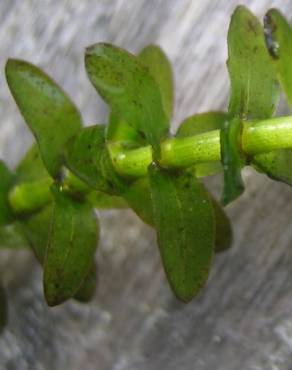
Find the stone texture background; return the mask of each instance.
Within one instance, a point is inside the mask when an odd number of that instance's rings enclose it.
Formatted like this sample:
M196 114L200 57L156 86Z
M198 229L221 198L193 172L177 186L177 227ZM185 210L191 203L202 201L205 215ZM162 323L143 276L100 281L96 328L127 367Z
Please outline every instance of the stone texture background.
M41 272L33 257L25 251L17 253L1 251L0 265L2 277L9 294L9 325L0 339L0 369L15 370L81 370L158 370L162 369L207 370L292 370L292 190L248 169L245 173L247 189L243 197L228 209L234 225L235 242L232 250L215 258L210 280L201 294L187 306L177 302L170 292L162 271L153 231L139 221L131 211L110 211L101 213L102 234L98 257L100 268L100 289L92 303L86 306L71 302L53 309L46 307L42 294ZM42 67L68 91L82 111L85 123L103 122L108 111L87 80L83 65L83 53L86 46L99 41L111 42L135 52L149 43L156 43L162 46L173 63L176 83L176 108L173 127L190 114L211 109L226 109L229 85L225 62L227 53L226 40L229 18L238 1L232 0L205 1L193 0L98 0L0 0L0 7L0 155L13 167L32 143L32 137L26 128L8 91L3 72L6 59L11 56L28 60ZM242 2L261 17L272 6L278 7L292 19L292 5L291 1L247 0ZM209 185L218 193L221 176L209 180Z

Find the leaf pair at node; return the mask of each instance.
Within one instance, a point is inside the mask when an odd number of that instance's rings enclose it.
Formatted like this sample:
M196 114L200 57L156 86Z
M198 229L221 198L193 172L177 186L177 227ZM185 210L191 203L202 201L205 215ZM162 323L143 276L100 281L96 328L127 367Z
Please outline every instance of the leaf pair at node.
M6 67L6 75L9 87L22 114L37 142L13 173L1 161L0 166L0 244L29 243L44 269L44 288L47 301L51 306L60 303L71 297L85 301L92 296L96 279L94 255L98 239L98 221L92 207L131 207L141 219L155 228L160 252L168 280L176 296L183 301L191 300L206 282L214 253L230 247L232 235L229 220L222 209L197 178L209 175L223 166L224 176L223 205L228 204L242 194L244 188L240 170L249 163L277 180L292 184L289 149L275 150L268 153L252 153L248 158L244 152L242 136L248 121L264 120L271 117L276 107L279 94L279 80L291 104L292 100L292 75L289 65L292 55L292 29L278 11L272 9L266 14L264 31L259 21L245 7L239 6L233 14L228 33L228 68L231 85L231 91L228 112L209 112L192 116L183 121L176 134L181 139L215 130L220 130L221 162L198 163L188 168L164 168L161 164L161 142L170 135L169 127L172 116L174 96L172 70L168 60L159 47L147 46L136 56L110 44L96 44L86 49L85 64L89 79L110 108L109 124L83 128L80 114L75 106L58 85L38 68L24 61L8 60ZM139 179L123 176L116 170L115 154L146 145L151 145L152 161L145 176Z
M152 146L154 163L149 166L147 177L128 182L126 191L119 193L143 220L155 228L160 252L168 280L176 296L183 301L188 301L194 297L206 282L215 247L215 235L219 235L219 226L225 229L226 233L224 238L216 237L218 250L228 247L231 241L231 229L228 219L221 208L211 197L196 176L197 167L191 170L172 170L161 167L159 163L160 143L169 133L169 123L172 117L173 103L173 85L171 68L164 54L155 46L146 47L137 57L115 47L107 44L97 44L87 50L85 61L90 80L99 93L110 106L111 110L109 125L107 129L107 142L110 148L118 146L125 148L148 144ZM200 127L207 116L196 117L192 125L195 133L204 132L220 127L222 122L222 113L210 113L208 126ZM70 169L82 178L82 165L77 170L73 167L77 161L73 160ZM188 136L187 132L180 131L177 136ZM85 142L80 152L87 152ZM129 141L127 135L131 129L131 135ZM204 165L198 167L204 172Z
M16 170L13 181L14 186L20 184L22 188L11 189L9 196L16 198L20 215L14 219L20 233L33 249L38 259L44 268L44 288L46 299L49 305L55 305L63 302L71 297L85 299L84 293L78 293L81 286L92 296L93 292L89 292L92 282L92 276L95 276L94 267L94 255L97 245L99 233L97 219L91 205L82 198L73 197L63 185L63 153L65 144L75 134L81 130L81 120L79 112L64 92L49 77L36 67L26 62L17 60L8 60L6 67L6 76L10 89L23 116L36 139L38 147L33 146ZM23 202L28 200L35 212L21 215L21 210L27 207Z
M243 6L238 6L232 16L228 33L228 68L231 84L231 91L228 112L228 119L221 132L221 154L224 172L224 189L222 198L223 204L227 204L242 194L244 188L241 176L241 170L245 164L252 164L256 169L265 173L272 178L292 185L292 177L290 169L292 161L292 149L284 149L263 153L257 153L247 158L243 152L242 143L242 131L248 120L262 120L270 118L275 111L279 97L279 80L288 99L290 105L292 101L292 75L290 65L292 54L292 29L282 15L275 9L269 10L265 18L264 28L255 16Z

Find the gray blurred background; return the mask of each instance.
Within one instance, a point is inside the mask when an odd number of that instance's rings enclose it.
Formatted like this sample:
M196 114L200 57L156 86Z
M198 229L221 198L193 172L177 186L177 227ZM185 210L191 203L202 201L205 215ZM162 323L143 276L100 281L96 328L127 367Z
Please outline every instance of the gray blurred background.
M99 291L92 303L85 305L70 302L56 308L47 308L42 293L41 270L29 252L0 252L0 268L9 297L9 325L0 339L0 369L15 370L109 370L201 370L288 370L292 368L292 190L248 169L244 172L247 189L242 198L228 208L234 227L234 246L232 250L215 258L210 279L202 293L188 305L178 303L170 291L163 273L153 231L142 223L131 211L110 211L101 213L102 237L97 257L100 267ZM173 63L176 86L176 108L173 123L174 129L183 118L194 113L213 109L227 109L229 84L225 62L227 56L226 37L230 15L238 3L234 0L201 1L197 0L98 0L0 0L0 155L12 168L32 143L32 139L8 91L3 70L7 57L23 58L37 64L54 77L72 97L83 114L85 124L102 123L106 120L107 109L87 80L83 64L84 47L102 41L110 42L135 52L150 43L157 43L163 48ZM241 2L261 17L269 7L278 7L292 20L292 1L249 0ZM209 185L218 195L221 179L219 175L208 180ZM286 113L284 104L279 113Z

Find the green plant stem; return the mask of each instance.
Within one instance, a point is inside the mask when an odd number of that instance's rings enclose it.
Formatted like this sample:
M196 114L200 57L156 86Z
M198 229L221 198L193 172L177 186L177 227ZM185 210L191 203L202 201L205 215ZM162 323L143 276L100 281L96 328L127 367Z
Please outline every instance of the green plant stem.
M220 134L219 130L215 130L206 133L184 138L168 138L161 143L161 153L160 164L165 167L178 168L186 167L200 163L215 161L220 161L221 157L220 148ZM266 120L245 122L242 134L242 150L249 156L278 149L292 148L292 117L280 117ZM19 214L36 210L51 201L50 187L53 180L47 179L38 182L18 184L11 191L9 195L10 205L15 213ZM136 149L128 150L123 150L119 147L110 144L109 148L114 165L118 173L126 177L144 177L147 173L147 169L152 160L152 151L150 146L141 147ZM126 205L121 198L115 197L99 192L97 192L90 188L69 171L66 172L62 186L73 193L87 195L87 199L92 202L95 207L102 208L109 206L111 208L124 208Z
M17 185L12 188L9 194L9 202L12 209L15 214L20 214L38 209L49 203L51 200L51 196L50 187L53 181L51 178L48 178L43 180L30 182L25 182Z
M21 215L29 213L41 208L52 201L52 196L50 188L53 183L52 178L46 178L48 179L18 184L12 188L9 194L9 203L14 213ZM99 209L118 208L128 208L127 203L121 198L116 196L112 196L99 191L94 190L88 186L71 172L66 169L62 183L62 187L75 196L85 196L90 203L95 207Z
M188 167L197 163L213 161L220 161L221 157L220 146L220 134L219 129L205 133L185 138L168 138L161 143L161 153L160 164L165 167ZM287 116L265 120L245 122L242 134L242 150L249 156L278 149L288 148L292 148L292 117ZM111 150L111 154L113 162L118 173L124 176L135 177L141 177L146 175L148 166L151 162L152 158L151 146L146 146L137 149L124 151Z

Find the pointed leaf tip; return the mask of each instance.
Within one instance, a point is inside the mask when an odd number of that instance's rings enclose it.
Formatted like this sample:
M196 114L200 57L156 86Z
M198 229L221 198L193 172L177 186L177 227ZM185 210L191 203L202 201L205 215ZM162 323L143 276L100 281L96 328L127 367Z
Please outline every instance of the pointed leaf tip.
M63 147L67 140L79 130L81 126L81 118L79 112L64 91L47 75L42 70L30 63L22 60L14 59L9 59L6 64L5 72L8 85L22 115L34 135L39 146L42 159L48 171L52 177L58 177L62 164L62 153Z
M88 76L91 82L105 102L109 104L111 109L111 113L110 122L107 133L107 139L111 141L133 143L141 145L145 145L145 138L155 149L159 149L160 140L168 133L168 123L166 115L163 108L162 100L158 86L149 71L138 58L125 50L109 44L95 44L86 50L85 63Z
M184 302L189 302L201 289L207 281L214 250L215 224L214 214L212 204L207 192L204 188L192 174L186 171L175 173L169 172L154 165L150 165L148 172L150 183L154 222L157 234L157 238L160 252L165 271L170 285L177 298Z
M275 72L265 45L264 32L262 25L259 21L248 9L243 6L239 6L235 10L231 18L228 33L228 68L231 84L231 88L229 106L229 112L232 118L238 116L244 119L259 119L268 118L272 115L276 108L279 96L279 88Z
M169 123L172 119L174 100L174 85L172 68L171 64L166 55L160 47L156 45L148 45L139 52L138 56L142 63L148 68L150 73L154 79L160 91L163 107Z
M52 222L47 250L44 262L44 290L47 303L51 306L54 306L62 303L76 294L90 270L97 245L99 233L99 229L96 216L94 212L89 205L75 201L56 186L52 186L52 191L54 198L54 206Z

